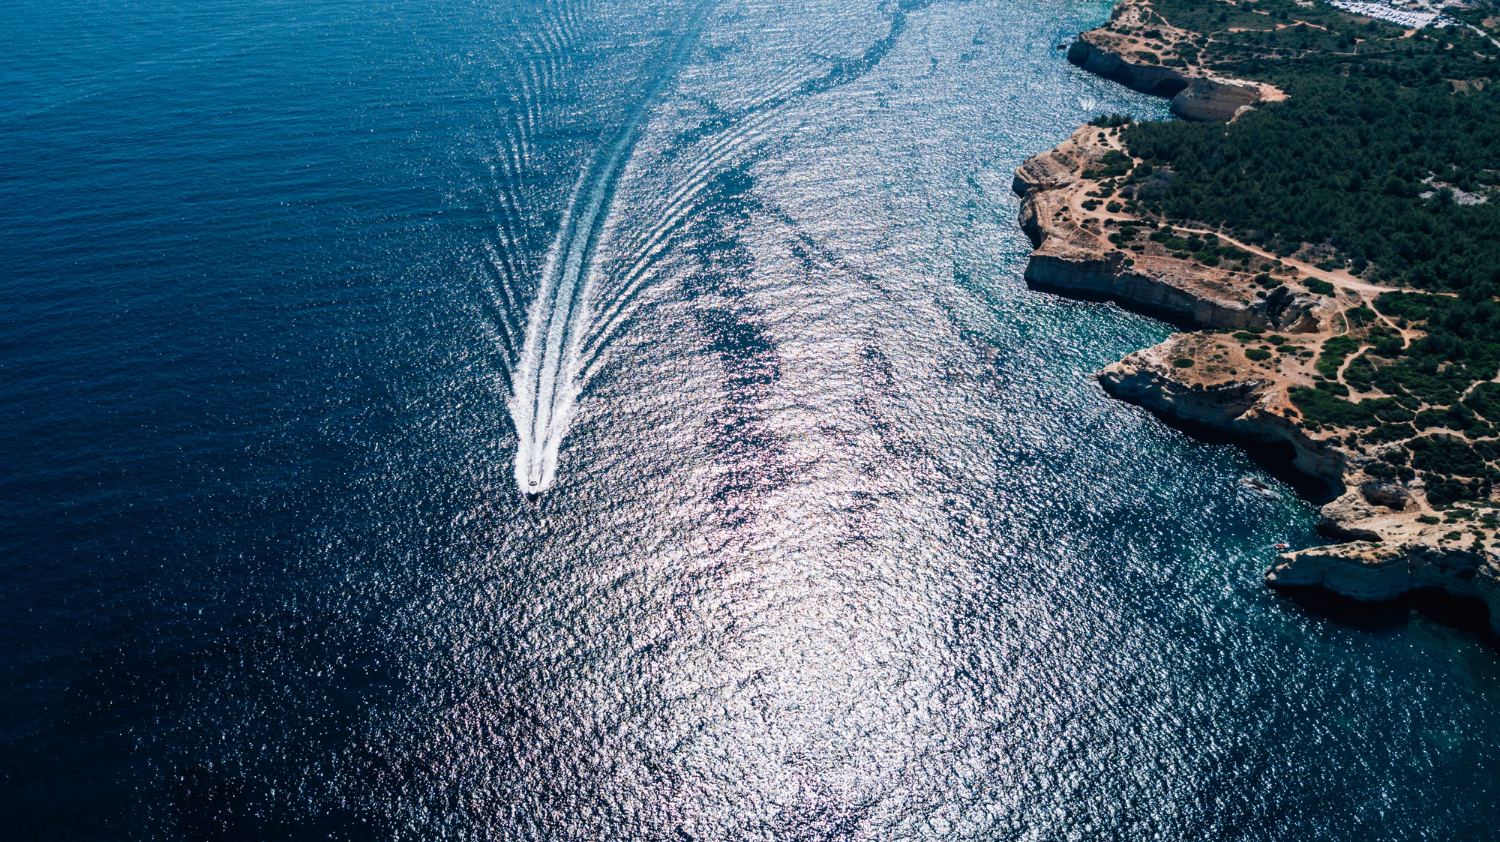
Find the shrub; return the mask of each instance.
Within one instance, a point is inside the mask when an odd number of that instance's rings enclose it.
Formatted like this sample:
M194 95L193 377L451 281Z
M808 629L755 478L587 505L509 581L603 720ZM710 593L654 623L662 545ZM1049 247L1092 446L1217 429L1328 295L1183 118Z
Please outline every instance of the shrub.
M1411 464L1415 470L1467 477L1485 477L1490 470L1484 461L1474 449L1460 439L1452 436L1436 435L1411 440L1405 445L1413 453Z
M1319 279L1311 278L1303 280L1303 286L1313 293L1324 296L1331 296L1334 292L1334 286L1330 283Z
M1463 405L1492 421L1500 421L1500 383L1486 382L1478 385L1473 390L1463 401Z
M1367 355L1360 355L1344 371L1344 379L1349 385L1362 392L1366 392L1371 390L1376 372L1374 364Z
M1482 486L1479 482L1467 483L1457 479L1426 475L1425 479L1427 484L1427 496L1430 503L1436 507L1443 507L1459 501L1476 499L1481 495Z
M1417 434L1417 430L1409 423L1396 423L1394 424L1381 424L1371 431L1362 434L1361 438L1366 442L1372 444L1385 444L1405 440L1411 438ZM1404 452L1401 456L1401 464L1405 462Z
M1346 335L1341 335L1330 338L1323 344L1322 352L1316 365L1318 372L1327 378L1335 379L1341 366L1348 355L1358 350L1361 345L1358 341Z
M1095 180L1124 176L1129 172L1133 165L1130 158L1118 150L1111 149L1103 154L1096 165L1083 173L1084 177Z
M1409 422L1415 417L1415 413L1399 404L1396 400L1389 398L1367 401L1371 406L1372 410L1381 421L1390 423Z
M1368 428L1377 426L1378 422L1369 402L1353 403L1322 389L1295 388L1290 391L1290 399L1308 421L1318 424L1355 428Z
M1256 362L1268 361L1273 355L1268 351L1257 348L1246 349L1245 356L1249 359Z

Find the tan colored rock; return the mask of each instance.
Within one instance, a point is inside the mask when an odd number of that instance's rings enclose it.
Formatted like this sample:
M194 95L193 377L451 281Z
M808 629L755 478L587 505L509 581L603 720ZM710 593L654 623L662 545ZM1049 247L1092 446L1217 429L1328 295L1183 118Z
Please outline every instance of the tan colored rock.
M1175 69L1127 59L1118 52L1095 32L1085 33L1071 45L1067 53L1067 60L1092 73L1113 80L1139 91L1160 96L1171 97L1185 89L1189 84L1190 78Z
M1404 487L1366 473L1375 453L1350 445L1346 430L1310 431L1298 423L1289 390L1315 385L1312 357L1325 340L1349 328L1335 313L1361 298L1346 289L1333 301L1281 288L1258 299L1248 274L1176 258L1158 244L1142 241L1134 252L1110 242L1106 232L1131 224L1147 229L1151 223L1085 209L1084 203L1100 184L1081 176L1114 147L1106 132L1086 126L1055 149L1026 161L1016 172L1013 186L1022 197L1021 225L1036 246L1024 274L1030 285L1084 297L1106 298L1201 328L1264 328L1285 334L1269 359L1251 360L1248 351L1252 345L1222 333L1183 332L1105 368L1097 377L1103 389L1116 398L1138 404L1175 423L1206 428L1239 441L1286 448L1290 466L1325 485L1330 501L1322 506L1319 530L1342 544L1281 555L1265 579L1274 586L1318 585L1360 600L1390 599L1416 587L1437 587L1454 594L1479 597L1490 606L1492 622L1500 632L1500 561L1489 550L1454 545L1448 538L1454 527L1421 522L1430 514L1418 480Z
M1241 441L1290 446L1293 466L1303 473L1324 483L1331 490L1342 493L1345 469L1345 455L1326 441L1313 437L1276 409L1284 403L1285 384L1272 377L1246 377L1209 385L1187 382L1170 361L1181 357L1173 339L1160 345L1135 353L1105 368L1097 377L1101 385L1111 396L1136 404L1177 423L1205 427Z
M1087 71L1143 92L1172 99L1171 111L1184 119L1208 121L1228 121L1263 102L1284 99L1286 95L1271 85L1216 77L1195 66L1170 67L1143 60L1140 56L1153 54L1143 49L1142 29L1154 33L1153 38L1166 42L1188 34L1146 22L1156 19L1148 0L1123 0L1116 7L1110 21L1097 29L1083 33L1069 48L1067 55L1069 61Z
M1262 102L1261 86L1253 83L1207 77L1194 78L1183 90L1172 97L1171 112L1185 119L1204 121L1228 121L1237 116L1242 110L1254 107Z
M1416 588L1432 587L1457 596L1478 598L1488 606L1492 628L1500 634L1500 558L1492 551L1441 545L1436 535L1426 534L1419 540L1399 546L1369 543L1344 544L1278 555L1275 564L1265 575L1267 583L1274 587L1298 587L1319 586L1351 598L1364 601L1388 601Z
M1396 511L1406 511L1417 505L1410 492L1399 485L1385 482L1367 482L1360 486L1360 491L1365 500L1373 505L1380 506Z

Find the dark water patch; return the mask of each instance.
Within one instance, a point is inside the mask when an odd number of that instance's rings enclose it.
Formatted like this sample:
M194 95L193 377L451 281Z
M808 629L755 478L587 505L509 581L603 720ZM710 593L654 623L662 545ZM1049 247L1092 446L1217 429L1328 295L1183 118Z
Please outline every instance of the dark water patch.
M1290 488L1301 497L1317 505L1322 505L1337 499L1344 491L1341 485L1331 484L1324 478L1301 471L1293 464L1296 454L1294 446L1288 442L1262 440L1232 433L1201 423L1171 415L1152 412L1153 416L1168 426L1186 433L1196 441L1209 445L1230 445L1242 451L1262 470Z
M0 323L0 453L0 784L0 821L12 839L1345 839L1484 838L1493 832L1500 660L1482 638L1412 615L1386 631L1348 627L1267 591L1260 580L1275 542L1315 543L1311 506L1244 493L1241 477L1270 478L1238 450L1194 441L1101 394L1089 374L1170 334L1166 325L1119 310L1028 291L1010 171L1101 110L1165 116L1165 104L1080 73L1051 45L1102 20L1106 7L1063 3L720 2L641 133L596 243L596 312L623 295L562 455L568 481L533 502L515 492L505 370L580 170L628 116L697 5L679 2L328 3L274 0L8 6L0 83L30 115L0 131L0 227L9 318Z
M747 163L717 176L705 199L713 211L704 215L685 233L697 265L684 280L685 288L701 303L694 308L694 319L723 370L722 401L710 424L710 448L732 464L713 496L729 526L745 525L753 516L753 500L786 484L795 470L784 441L767 422L763 407L781 378L782 361L775 345L757 322L765 317L747 309L744 302L755 265L754 257L741 239L741 234L763 208L754 194L755 183Z
M1500 646L1500 637L1495 634L1491 625L1489 608L1478 598L1453 594L1438 588L1417 588L1394 599L1375 602L1352 599L1319 586L1278 588L1277 593L1304 609L1332 622L1363 632L1388 633L1399 631L1418 616L1441 626L1485 641L1492 647Z

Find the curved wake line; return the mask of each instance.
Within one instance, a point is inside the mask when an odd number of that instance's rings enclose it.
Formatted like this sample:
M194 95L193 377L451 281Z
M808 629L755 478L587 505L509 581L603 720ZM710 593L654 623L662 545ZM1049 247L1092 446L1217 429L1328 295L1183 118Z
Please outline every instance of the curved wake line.
M560 443L568 428L580 389L580 348L589 323L588 307L579 291L590 270L614 197L617 184L651 111L679 68L685 63L702 31L711 2L700 3L690 24L631 117L585 169L573 190L563 223L546 260L538 292L530 310L522 352L512 379L513 392L509 407L519 438L514 473L519 489L528 496L544 493L554 484Z

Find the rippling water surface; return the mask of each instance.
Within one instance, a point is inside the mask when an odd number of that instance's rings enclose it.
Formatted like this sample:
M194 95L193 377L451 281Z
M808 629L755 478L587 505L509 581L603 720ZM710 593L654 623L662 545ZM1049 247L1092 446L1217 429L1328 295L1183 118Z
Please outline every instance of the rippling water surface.
M1273 542L1313 543L1311 507L1246 495L1237 480L1262 473L1237 449L1196 441L1101 393L1089 373L1169 332L1149 318L1027 291L1010 171L1100 110L1165 117L1164 105L1082 74L1055 47L1108 15L1108 4L1062 0L803 0L459 2L13 0L0 6L9 47L0 57L0 401L0 818L10 839L1136 840L1479 839L1500 835L1500 654L1453 606L1356 613L1274 595L1259 584Z

